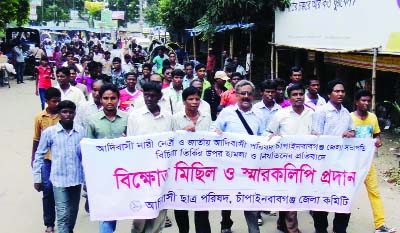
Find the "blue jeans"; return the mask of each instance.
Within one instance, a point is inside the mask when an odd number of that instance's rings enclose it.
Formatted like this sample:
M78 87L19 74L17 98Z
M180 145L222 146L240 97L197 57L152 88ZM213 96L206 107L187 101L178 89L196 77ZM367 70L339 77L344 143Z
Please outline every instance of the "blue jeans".
M16 78L18 83L21 82L23 82L23 77L25 69L25 62L17 62L16 65Z
M58 233L72 233L75 225L79 208L79 204L81 191L81 185L75 185L77 186L63 187L53 187L55 202L57 219L57 223Z
M99 228L99 232L102 233L113 233L115 231L116 227L117 221L102 221L101 223L100 221Z
M51 181L49 180L51 169L51 160L49 160L45 159L43 165L41 169L42 184L43 196L42 200L43 208L43 213L44 225L47 227L54 227L55 225L55 204L53 192L53 187Z
M45 106L45 93L47 89L45 88L38 88L39 98L40 96L41 106L42 110L44 110Z
M248 228L248 232L251 233L260 233L260 230L258 224L258 211L244 211L244 215L247 223Z

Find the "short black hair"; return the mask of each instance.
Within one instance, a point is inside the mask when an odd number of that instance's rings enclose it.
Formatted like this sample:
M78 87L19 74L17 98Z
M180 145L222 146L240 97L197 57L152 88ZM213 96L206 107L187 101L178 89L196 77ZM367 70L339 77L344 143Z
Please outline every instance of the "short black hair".
M147 81L149 82L145 82L142 86L143 92L153 91L159 94L161 94L161 90L162 88L160 84L156 82L152 81Z
M70 51L67 51L66 54L66 56L72 55L73 57L74 53Z
M49 60L47 56L42 56L40 60L41 61L47 61L48 63Z
M344 86L344 82L338 79L334 79L336 80L332 80L327 83L327 90L328 94L331 94L333 90L336 85L340 84Z
M56 74L61 72L62 73L66 75L66 76L70 76L70 69L67 67L59 67L61 68L57 68L56 73Z
M53 98L61 98L61 93L59 89L53 87L49 87L51 88L46 89L45 94L45 99L48 101Z
M226 65L225 70L227 72L235 72L236 70L236 65L232 63L230 63Z
M143 63L142 69L147 68L151 71L152 69L152 65L149 63L145 63L144 65Z
M243 75L242 77L241 73L237 72L233 72L232 75L232 77L240 77L240 79L243 79Z
M57 111L60 112L62 110L67 108L72 109L75 111L76 111L76 107L75 103L69 100L64 100L60 102L57 107Z
M125 79L129 78L127 77L130 76L134 76L137 80L137 74L134 72L129 72L125 74Z
M362 89L358 90L355 94L354 100L355 99L357 101L361 99L361 97L370 96L368 97L372 98L372 94L369 90Z
M267 89L271 89L276 90L276 88L277 86L275 81L270 79L268 80L266 80L261 83L260 90L262 92L266 90Z
M199 89L192 86L187 87L189 88L184 89L182 93L182 97L183 101L186 101L187 99L190 95L194 95L197 94L200 98L201 96L201 91Z
M111 91L117 95L118 99L120 98L120 94L119 90L115 85L110 83L108 83L104 84L100 89L99 91L99 95L101 98L103 94L107 91Z
M170 67L171 66L171 62L167 59L163 60L162 66L165 67Z
M196 64L195 71L197 71L203 68L206 69L206 66L203 64L201 63L197 65Z
M180 69L176 69L172 71L172 76L179 76L184 77L185 75L184 71L183 71Z
M77 72L77 69L75 65L71 65L67 67L69 68L68 69L71 71L72 70L76 72Z
M281 86L282 87L286 87L286 85L287 85L285 80L281 79L277 78L279 79L275 79L275 82L277 87Z
M295 83L297 84L294 84L288 87L287 90L287 95L290 97L291 92L297 90L303 90L304 93L305 91L305 89L303 85L299 83Z
M290 68L290 75L294 74L292 73L295 72L302 72L303 74L303 69L301 67L297 66L294 66Z
M121 59L118 57L114 57L112 61L112 63L119 62L117 63L121 63Z
M311 83L311 81L316 80L316 81L320 81L319 78L314 75L311 75L307 77L306 80L306 84L308 87Z
M186 67L191 66L193 69L193 65L194 66L192 62L188 62L184 63L184 68L188 68Z
M163 66L162 70L162 74L164 74L166 70L171 69L173 70L174 69L170 66Z

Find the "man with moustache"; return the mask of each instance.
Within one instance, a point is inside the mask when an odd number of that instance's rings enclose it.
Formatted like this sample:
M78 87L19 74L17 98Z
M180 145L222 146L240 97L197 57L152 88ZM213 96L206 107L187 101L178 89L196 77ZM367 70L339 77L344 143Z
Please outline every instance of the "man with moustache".
M237 133L252 135L262 135L265 128L262 118L254 110L252 103L254 99L255 85L249 81L243 80L236 84L235 88L236 92L237 104L235 105L224 108L218 116L216 120L211 127L211 130L221 134L224 132ZM258 233L260 232L258 224L258 211L244 211L249 233ZM232 233L231 229L233 222L230 217L231 215L231 210L223 210L221 214L222 215L221 228L221 233Z
M167 99L170 105L171 113L173 114L178 112L182 110L183 105L182 104L182 95L183 89L182 84L184 75L185 75L183 71L179 69L175 69L177 70L173 70L171 74L172 78L172 82L170 86L162 90L163 94Z
M68 67L62 67L57 69L56 73L57 81L59 85L58 89L60 90L61 94L61 100L69 100L75 103L75 105L79 106L81 104L85 101L85 98L81 90L71 85L69 81L70 71Z
M209 112L201 112L199 108L201 101L201 92L198 88L192 87L188 87L183 91L182 95L184 106L184 110L174 114L173 118L174 126L174 130L184 130L192 132L201 131L209 131L211 123L211 117ZM209 212L207 211L195 211L194 215L194 219L196 232L201 233L211 233L211 229L209 219L208 220ZM175 210L174 213L175 217L180 233L189 233L189 219L187 210Z
M312 134L312 120L313 112L310 108L305 108L304 103L304 98L305 92L304 87L300 84L294 84L287 88L287 94L288 94L291 105L276 112L274 116L267 126L267 132L273 135L308 135ZM297 213L296 211L279 211L279 218L277 222L277 228L278 230L290 233L302 233L298 228Z
M278 111L282 109L282 107L275 102L276 90L276 84L274 80L265 80L265 81L261 83L260 92L261 92L262 100L259 102L255 104L253 108L260 113L265 123L266 128L273 117Z
M344 83L340 80L333 80L328 83L327 88L329 99L328 103L316 111L313 117L313 130L316 134L323 135L339 136L346 138L351 138L355 136L355 128L349 112L342 104L345 96L345 92ZM319 211L313 211L314 226L316 233L327 233L328 221L327 217L329 212ZM350 217L350 213L336 213L333 222L333 231L337 233L346 233Z
M78 107L75 119L75 123L87 129L89 122L90 117L99 112L103 110L102 104L100 102L100 97L99 92L101 88L104 84L103 80L97 80L92 83L92 94L91 92L92 98L89 98L89 100L82 104Z
M137 109L129 115L127 133L128 136L132 136L166 132L173 130L173 122L172 115L167 111L160 107L158 103L162 96L161 87L158 83L150 81L146 83L142 86L145 105ZM168 210L161 210L156 218L152 219L135 219L132 226L131 233L157 232L161 232L164 227L167 211Z
M318 93L320 89L320 80L315 77L310 77L307 81L307 92L305 96L305 105L315 111L316 110L326 104L326 100L321 96Z
M120 94L118 89L115 85L111 84L106 84L101 87L99 92L100 100L103 110L97 113L90 118L89 123L87 130L88 138L98 139L107 138L109 139L122 137L122 136L126 135L127 122L128 114L119 110L118 111L118 106ZM110 221L100 221L99 232L102 233L111 233L115 231L117 221L114 220Z
M230 83L232 87L231 89L227 88L228 90L223 93L222 92L221 98L220 105L224 107L232 105L235 105L237 102L235 87L238 82L244 78L239 74L240 73L235 72L231 74ZM227 82L225 83L225 87L227 86L226 84ZM227 73L228 77L230 76Z

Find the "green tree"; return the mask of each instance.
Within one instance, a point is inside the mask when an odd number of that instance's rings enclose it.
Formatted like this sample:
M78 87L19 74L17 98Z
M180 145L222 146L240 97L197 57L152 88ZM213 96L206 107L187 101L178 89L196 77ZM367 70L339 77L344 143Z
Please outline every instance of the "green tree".
M5 28L7 23L9 23L13 21L16 21L17 25L20 26L28 21L29 13L30 9L29 0L3 0L1 1L0 2L0 29L4 29Z
M84 8L84 0L43 0L43 5L37 7L38 22L40 23L45 22L51 21L55 21L57 25L61 22L65 22L70 20L70 10L76 10L78 9L82 11Z
M290 0L212 0L205 1L203 0L153 0L151 2L150 9L155 8L155 9L146 11L147 15L147 18L155 18L152 14L156 13L159 15L161 23L171 31L180 32L187 28L198 26L202 26L208 28L205 39L214 32L216 26L223 24L240 23L245 23L252 22L263 25L267 25L273 22L273 10L278 7L283 8L287 7L290 3Z
M148 7L144 9L145 19L148 24L152 26L162 25L162 21L160 8L159 1L157 0L149 0L148 2L147 0Z

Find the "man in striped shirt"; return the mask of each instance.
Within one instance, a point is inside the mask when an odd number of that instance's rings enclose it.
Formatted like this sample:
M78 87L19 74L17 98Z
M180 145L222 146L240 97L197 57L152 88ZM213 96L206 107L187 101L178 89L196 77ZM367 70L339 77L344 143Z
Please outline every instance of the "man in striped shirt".
M35 155L35 159L33 163L34 188L38 191L42 191L42 184L41 169L44 163L44 156L51 149L52 160L50 176L50 180L53 185L53 190L55 202L58 233L68 233L73 232L79 208L80 195L81 191L81 186L84 182L84 174L81 159L81 154L79 142L82 138L86 137L86 131L81 127L72 123L75 116L76 105L72 101L66 100L60 102L58 106L59 123L46 129L42 134Z

